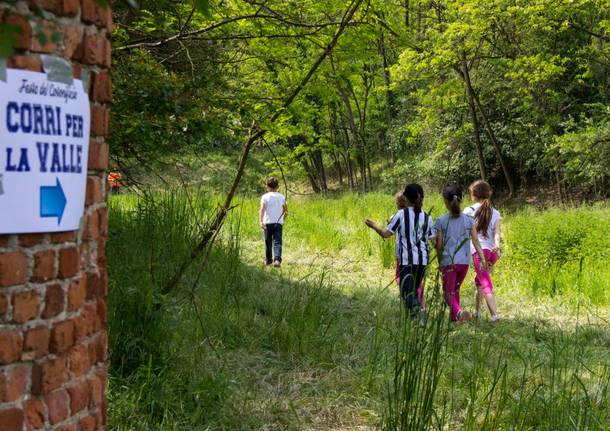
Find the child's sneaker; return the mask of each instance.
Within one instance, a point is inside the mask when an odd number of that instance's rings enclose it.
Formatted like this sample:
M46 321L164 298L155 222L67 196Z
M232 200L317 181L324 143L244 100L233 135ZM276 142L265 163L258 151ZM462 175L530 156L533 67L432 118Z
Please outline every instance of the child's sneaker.
M472 315L467 311L462 310L462 311L459 312L457 317L459 322L461 322L463 323L471 320L472 319Z
M281 263L280 261L276 261L274 262L273 263L273 267L277 268L281 267Z
M498 315L496 314L491 316L491 321L492 323L496 323L500 320Z

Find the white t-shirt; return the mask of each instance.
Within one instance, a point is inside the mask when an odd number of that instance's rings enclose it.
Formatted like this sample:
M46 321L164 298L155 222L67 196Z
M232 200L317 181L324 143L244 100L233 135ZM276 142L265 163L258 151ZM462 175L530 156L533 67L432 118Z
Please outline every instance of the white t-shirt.
M276 223L283 224L284 220L283 207L286 201L285 197L281 193L277 192L269 192L264 194L261 198L261 204L264 206L265 210L263 217L263 224L274 224Z
M491 250L496 247L494 237L495 233L495 229L498 221L502 220L500 213L494 208L492 208L492 215L486 234L488 235L483 235L482 233L478 233L478 238L482 249L486 249ZM470 216L474 218L476 212L481 205L480 203L476 203L471 206L464 209L463 213ZM475 253L475 249L471 242L471 253Z

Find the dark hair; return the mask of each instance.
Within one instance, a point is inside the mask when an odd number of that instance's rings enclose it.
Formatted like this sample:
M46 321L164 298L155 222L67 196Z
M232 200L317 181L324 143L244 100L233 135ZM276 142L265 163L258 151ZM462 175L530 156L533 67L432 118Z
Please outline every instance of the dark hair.
M424 193L422 186L416 183L409 183L405 188L403 193L409 202L413 206L416 213L420 211L422 207L423 203Z
M274 190L278 188L279 184L278 179L272 176L268 178L267 178L265 183L267 187Z
M399 192L395 194L395 203L397 207L398 208L402 209L407 207L408 203L406 197L403 193L404 192Z
M446 186L442 194L444 198L449 204L449 209L451 214L455 217L459 216L461 212L460 204L463 196L461 188L457 184Z
M473 183L469 186L469 190L472 196L473 196L480 201L481 205L476 211L474 216L476 221L476 231L486 237L487 237L487 232L493 213L493 208L491 204L490 198L492 194L492 190L490 185L486 181L478 180Z

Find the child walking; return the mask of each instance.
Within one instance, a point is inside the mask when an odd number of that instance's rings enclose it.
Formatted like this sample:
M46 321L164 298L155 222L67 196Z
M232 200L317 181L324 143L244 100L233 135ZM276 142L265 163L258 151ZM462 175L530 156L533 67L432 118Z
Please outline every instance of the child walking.
M282 233L284 220L288 213L285 196L278 192L279 186L278 180L274 177L269 177L265 182L265 187L267 191L261 198L261 204L259 212L259 223L264 232L266 251L266 257L265 264L268 266L280 267L282 260Z
M468 272L470 261L470 251L467 243L471 241L480 259L481 267L486 269L486 262L478 240L474 219L461 212L462 191L458 186L452 185L445 188L443 192L444 201L448 212L437 219L435 224L437 253L442 274L443 289L445 301L450 308L450 321L466 321L471 319L471 314L461 308L460 299L460 287Z
M480 309L481 297L485 298L491 317L491 322L497 322L498 318L496 302L493 292L493 286L491 278L491 273L493 266L499 258L499 253L501 237L501 215L492 205L490 199L493 191L486 181L478 180L470 185L469 190L473 205L465 209L464 213L472 217L475 221L477 236L489 268L485 271L481 266L481 261L472 243L471 247L476 275L475 280L476 291L475 302L475 317L480 319Z
M407 202L407 207L398 210L391 219L386 228L379 226L369 219L365 220L366 225L374 230L385 239L396 234L396 243L395 252L398 259L400 268L399 275L401 297L408 311L413 315L422 312L422 306L417 294L417 287L421 285L429 260L429 253L427 241L433 237L433 222L430 216L422 210L424 195L424 190L418 183L407 184L403 193Z
M408 202L403 192L402 191L395 194L395 203L397 211L408 207ZM425 277L417 288L417 295L421 305L422 310L425 310L425 297L423 293L424 291ZM398 286L400 286L400 261L398 257L396 258L395 277L395 281ZM398 256L399 254L398 248L399 242L397 239L395 247L395 255Z

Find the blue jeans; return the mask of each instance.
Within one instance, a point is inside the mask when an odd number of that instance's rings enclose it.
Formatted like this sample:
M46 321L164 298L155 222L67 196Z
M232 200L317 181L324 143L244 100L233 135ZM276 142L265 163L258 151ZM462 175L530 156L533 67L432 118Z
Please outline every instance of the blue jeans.
M282 260L281 256L282 250L282 224L276 223L271 224L265 224L266 228L264 232L266 251L266 263L269 264L273 263L274 261L281 262ZM273 260L273 254L276 257Z

